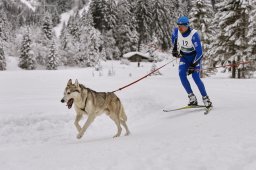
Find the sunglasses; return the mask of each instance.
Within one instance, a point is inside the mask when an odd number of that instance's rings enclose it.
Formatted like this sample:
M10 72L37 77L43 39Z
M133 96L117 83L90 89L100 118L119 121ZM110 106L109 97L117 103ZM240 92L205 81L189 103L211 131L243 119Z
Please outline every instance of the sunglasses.
M177 24L178 27L183 27L181 26L188 27L188 25L186 24Z

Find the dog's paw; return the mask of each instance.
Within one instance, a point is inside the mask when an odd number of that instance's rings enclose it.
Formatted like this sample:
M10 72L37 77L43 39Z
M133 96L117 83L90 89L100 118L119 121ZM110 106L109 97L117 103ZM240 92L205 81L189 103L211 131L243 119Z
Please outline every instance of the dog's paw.
M113 138L120 137L120 134L117 134L113 136Z
M77 139L81 139L83 135L82 133L78 133L77 135Z
M125 136L129 136L130 134L130 132L126 132L125 135Z

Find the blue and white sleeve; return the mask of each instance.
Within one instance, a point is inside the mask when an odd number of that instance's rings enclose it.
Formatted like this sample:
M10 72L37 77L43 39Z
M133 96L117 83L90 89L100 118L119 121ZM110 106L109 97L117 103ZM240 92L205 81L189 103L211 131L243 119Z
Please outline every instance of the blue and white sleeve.
M192 40L192 42L194 46L196 52L196 56L194 62L192 63L197 65L199 63L203 56L203 52L200 38L199 34L197 32L193 35Z
M176 47L175 46L177 46L177 42L178 32L178 28L174 28L172 33L172 37L171 38L173 46L174 44L174 48L178 48Z

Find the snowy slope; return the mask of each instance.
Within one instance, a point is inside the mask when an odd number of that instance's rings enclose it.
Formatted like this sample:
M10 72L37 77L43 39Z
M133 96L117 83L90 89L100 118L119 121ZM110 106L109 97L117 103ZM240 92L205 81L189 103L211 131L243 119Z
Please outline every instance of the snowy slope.
M72 10L69 11L64 13L63 12L60 16L60 23L55 27L53 29L57 37L59 37L61 35L61 31L63 27L63 24L67 24L69 19L71 15L74 15L74 11Z
M64 24L66 24L67 26L68 21L70 17L70 16L74 15L74 11L76 10L75 8L67 12L61 14L60 17L60 22L57 26L56 25L53 29L57 37L59 37L61 34L62 29ZM80 16L82 16L83 11L88 11L90 4L91 1L89 0L86 6L85 4L84 6L79 12Z
M169 65L161 69L163 76L151 76L136 84L116 93L123 102L128 118L128 125L132 134L127 137L123 135L119 138L112 138L116 130L112 121L105 115L97 118L89 128L82 140L76 140L76 130L73 124L75 115L73 108L68 110L66 106L60 102L64 88L69 78L77 79L86 86L98 91L113 91L148 73L151 68L151 64L143 63L143 67L138 68L136 63L129 66L121 65L117 62L111 62L103 63L103 75L101 76L91 68L73 68L54 71L24 71L15 69L15 58L7 59L10 70L0 72L0 153L0 169L14 170L18 169L35 170L66 170L86 169L103 170L136 170L140 169L155 170L256 170L256 133L255 122L256 118L254 102L256 80L237 80L215 77L203 79L215 107L213 111L207 116L203 115L203 110L187 110L168 113L161 112L163 108L176 107L187 104L187 97L179 81L176 66ZM108 76L108 71L113 67L116 74L112 77ZM200 100L199 92L195 90L199 100ZM156 64L160 66L166 62Z

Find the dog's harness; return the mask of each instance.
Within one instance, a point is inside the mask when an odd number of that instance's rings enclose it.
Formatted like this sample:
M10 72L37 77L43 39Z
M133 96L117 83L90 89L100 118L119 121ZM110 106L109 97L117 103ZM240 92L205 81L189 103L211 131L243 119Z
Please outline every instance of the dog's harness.
M104 99L103 107L106 107L106 103L108 103L107 100L109 100L107 96L108 96L106 92L105 94L104 92L104 97L102 96ZM88 94L87 96L84 103L85 103L84 107L82 108L78 108L81 110L85 112L87 112L85 110L88 100ZM85 88L89 91L87 92L90 93L92 95L94 95L92 91L90 90L92 89ZM112 93L113 92L109 92L107 93Z
M79 109L85 112L87 112L85 110L87 102L87 97L86 97L85 102L85 104L84 108L81 108Z
M84 108L78 108L81 110L85 112L87 112L85 110L87 103L88 95L85 100L85 104Z

